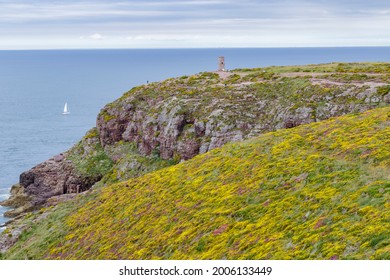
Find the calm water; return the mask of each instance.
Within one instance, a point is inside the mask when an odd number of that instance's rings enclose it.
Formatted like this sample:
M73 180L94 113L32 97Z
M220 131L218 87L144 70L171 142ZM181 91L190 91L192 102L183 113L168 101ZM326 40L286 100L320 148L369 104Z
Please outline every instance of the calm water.
M176 50L84 50L62 51L0 51L0 200L7 198L11 186L18 182L19 174L54 155L66 150L79 140L87 130L95 125L95 118L99 111L105 104L114 100L134 86L171 77L193 74L204 71L214 71L217 67L217 56L224 55L227 69L276 65L290 65L333 62L390 61L390 48L296 48L292 49L198 49ZM65 102L68 102L71 112L70 116L61 114ZM0 207L0 225L6 220L1 216L5 209Z

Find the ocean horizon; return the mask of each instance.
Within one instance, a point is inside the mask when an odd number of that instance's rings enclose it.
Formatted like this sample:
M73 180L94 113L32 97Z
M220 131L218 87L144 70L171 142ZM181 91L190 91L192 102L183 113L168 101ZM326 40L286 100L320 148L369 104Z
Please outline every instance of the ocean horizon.
M312 47L310 48L220 48L198 49L130 49L28 50L0 50L0 129L1 133L0 150L0 201L7 198L12 185L18 182L20 174L47 159L70 148L91 128L95 126L96 116L104 105L115 100L133 87L150 82L160 81L168 78L217 70L217 58L224 55L227 69L290 65L319 64L334 62L390 62L390 47ZM0 225L6 221L2 214L8 209L0 206ZM69 105L70 114L66 115L62 114L65 102Z

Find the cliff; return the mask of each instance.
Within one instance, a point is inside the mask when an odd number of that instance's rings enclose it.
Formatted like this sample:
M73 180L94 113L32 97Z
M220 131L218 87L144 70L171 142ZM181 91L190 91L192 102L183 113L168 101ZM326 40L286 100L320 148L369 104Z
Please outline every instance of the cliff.
M1 205L15 208L5 213L6 216L15 217L26 212L39 209L43 205L50 205L55 199L49 200L51 198L67 194L78 193L85 191L91 188L93 184L99 181L112 167L112 161L107 157L100 144L96 129L91 129L82 140L68 151L54 157L44 162L21 174L19 183L11 187L11 195L9 199L1 203Z
M22 208L9 212L8 216L14 216L26 210L36 208L43 204L51 197L68 193L76 193L88 189L103 178L102 184L121 181L189 159L196 155L205 153L228 142L240 141L267 132L323 120L348 113L362 112L381 105L390 103L388 64L331 64L296 67L280 67L253 69L241 69L231 72L203 73L189 77L181 77L133 88L119 99L103 108L97 119L97 129L88 133L84 139L69 151L37 166L21 175L19 184L24 192L23 202L29 197L29 204L22 204ZM20 203L14 203L12 198L4 205L20 207Z
M123 181L186 161L200 154L205 154L227 143L245 140L272 131L320 121L350 113L358 113L390 103L389 82L390 65L383 63L336 64L250 69L238 69L232 72L202 73L188 77L175 78L134 88L112 103L102 109L97 119L97 127L86 134L82 140L68 151L49 160L21 174L19 184L13 187L11 199L1 204L17 208L7 213L11 216L19 216L26 212L56 205L61 202L73 198L75 193L83 192L93 187L99 192L100 187Z
M26 223L34 226L25 232L22 239L7 253L6 258L93 259L389 259L390 213L389 201L390 189L390 107L382 108L301 126L287 130L280 130L241 142L231 143L179 164L120 183L111 185L94 192L89 198L85 197L51 210L46 218L37 222L34 217L27 218Z

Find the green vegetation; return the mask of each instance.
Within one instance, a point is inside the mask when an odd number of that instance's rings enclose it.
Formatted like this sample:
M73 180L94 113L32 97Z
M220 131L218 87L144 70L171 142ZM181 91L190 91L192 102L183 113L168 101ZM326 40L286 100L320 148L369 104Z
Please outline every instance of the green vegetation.
M386 86L378 87L377 92L377 94L383 96L389 93L390 91L390 85L384 85Z
M82 140L73 147L69 152L68 158L71 160L80 176L86 177L95 182L99 180L112 169L113 165L113 161L107 156L101 145L99 141L98 129L94 128L87 132L87 133Z
M233 71L248 72L252 72L262 70L266 71L270 70L276 73L286 73L297 72L314 73L318 72L322 73L326 72L330 73L332 72L347 73L373 73L390 74L390 63L377 62L355 63L336 63L320 64L305 65L287 66L275 66L262 68L244 69L236 69Z
M4 254L0 255L0 259L290 259L390 259L390 106L390 63L332 63L322 65L286 66L236 70L220 73L205 72L136 87L105 107L98 116L98 128L91 129L80 142L64 154L76 176L83 178L89 190L73 199L24 216L15 226L24 229L18 242ZM242 139L259 136L242 142L227 145L179 164L180 160L190 158L212 143L219 143L227 135ZM3 234L13 235L12 225ZM381 108L361 113L377 106ZM277 130L285 127L295 127L287 130ZM348 113L355 114L334 118Z
M21 221L25 225L26 229L22 233L17 244L14 245L6 254L2 255L0 253L0 259L44 259L46 257L46 251L49 246L57 243L65 237L68 232L68 228L64 226L66 220L71 213L73 213L83 205L89 201L96 198L96 191L95 193L79 196L71 200L54 207L42 209L37 213L31 213L23 217ZM3 234L7 234L11 230L7 228Z
M69 202L48 210L48 217L36 222L24 232L22 239L2 258L97 259L390 259L390 106L360 113L265 134L243 142L229 144L185 162L126 181L99 189L75 201Z
M157 152L153 153L149 156L141 155L136 147L135 143L121 141L116 143L114 147L109 147L107 153L111 156L109 157L119 158L119 160L115 162L114 166L106 173L101 182L105 184L114 183L143 175L147 173L167 167L178 163L177 159L162 160Z
M159 143L165 139L174 139L185 146L192 140L202 144L207 137L210 143L213 136L211 132L219 132L227 129L246 138L248 134L252 136L286 127L289 119L294 119L292 126L322 120L348 113L357 113L389 103L387 83L389 79L388 71L390 67L388 63L331 63L333 64L298 66L286 66L249 69L239 69L218 74L205 72L195 75L169 79L161 82L135 87L120 98L105 107L100 113L99 120L102 126L110 127L109 131L116 130L118 135L123 134L117 128L119 124L132 122L136 135L127 136L127 140L138 147L147 142L158 155ZM121 170L109 178L118 178L114 182L128 179L133 170L124 168L125 164L122 164ZM172 118L177 116L185 118L184 131L173 131ZM209 127L209 135L199 134L199 127ZM148 164L154 157L137 160ZM188 129L187 125L198 128L198 134L193 130ZM336 72L341 66L349 71L345 72ZM146 165L139 170L149 170ZM173 154L180 152L174 149ZM142 172L133 175L146 174ZM111 145L113 141L106 141ZM179 135L177 139L173 135Z

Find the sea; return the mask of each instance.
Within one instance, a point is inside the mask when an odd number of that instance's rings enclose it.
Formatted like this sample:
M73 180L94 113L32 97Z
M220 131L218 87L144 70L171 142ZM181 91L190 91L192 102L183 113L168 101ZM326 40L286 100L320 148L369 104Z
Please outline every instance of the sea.
M21 173L55 155L68 149L79 140L90 128L94 127L97 114L104 105L115 100L134 86L178 76L195 74L200 72L217 70L218 56L224 56L226 69L259 67L277 65L297 65L336 62L390 62L390 47L345 47L343 48L248 48L226 49L221 48L211 49L138 49L116 50L45 50L23 51L0 51L0 201L7 198L12 185L18 182ZM2 215L7 209L0 206L0 225L7 221ZM62 115L65 102L69 104L70 115Z

